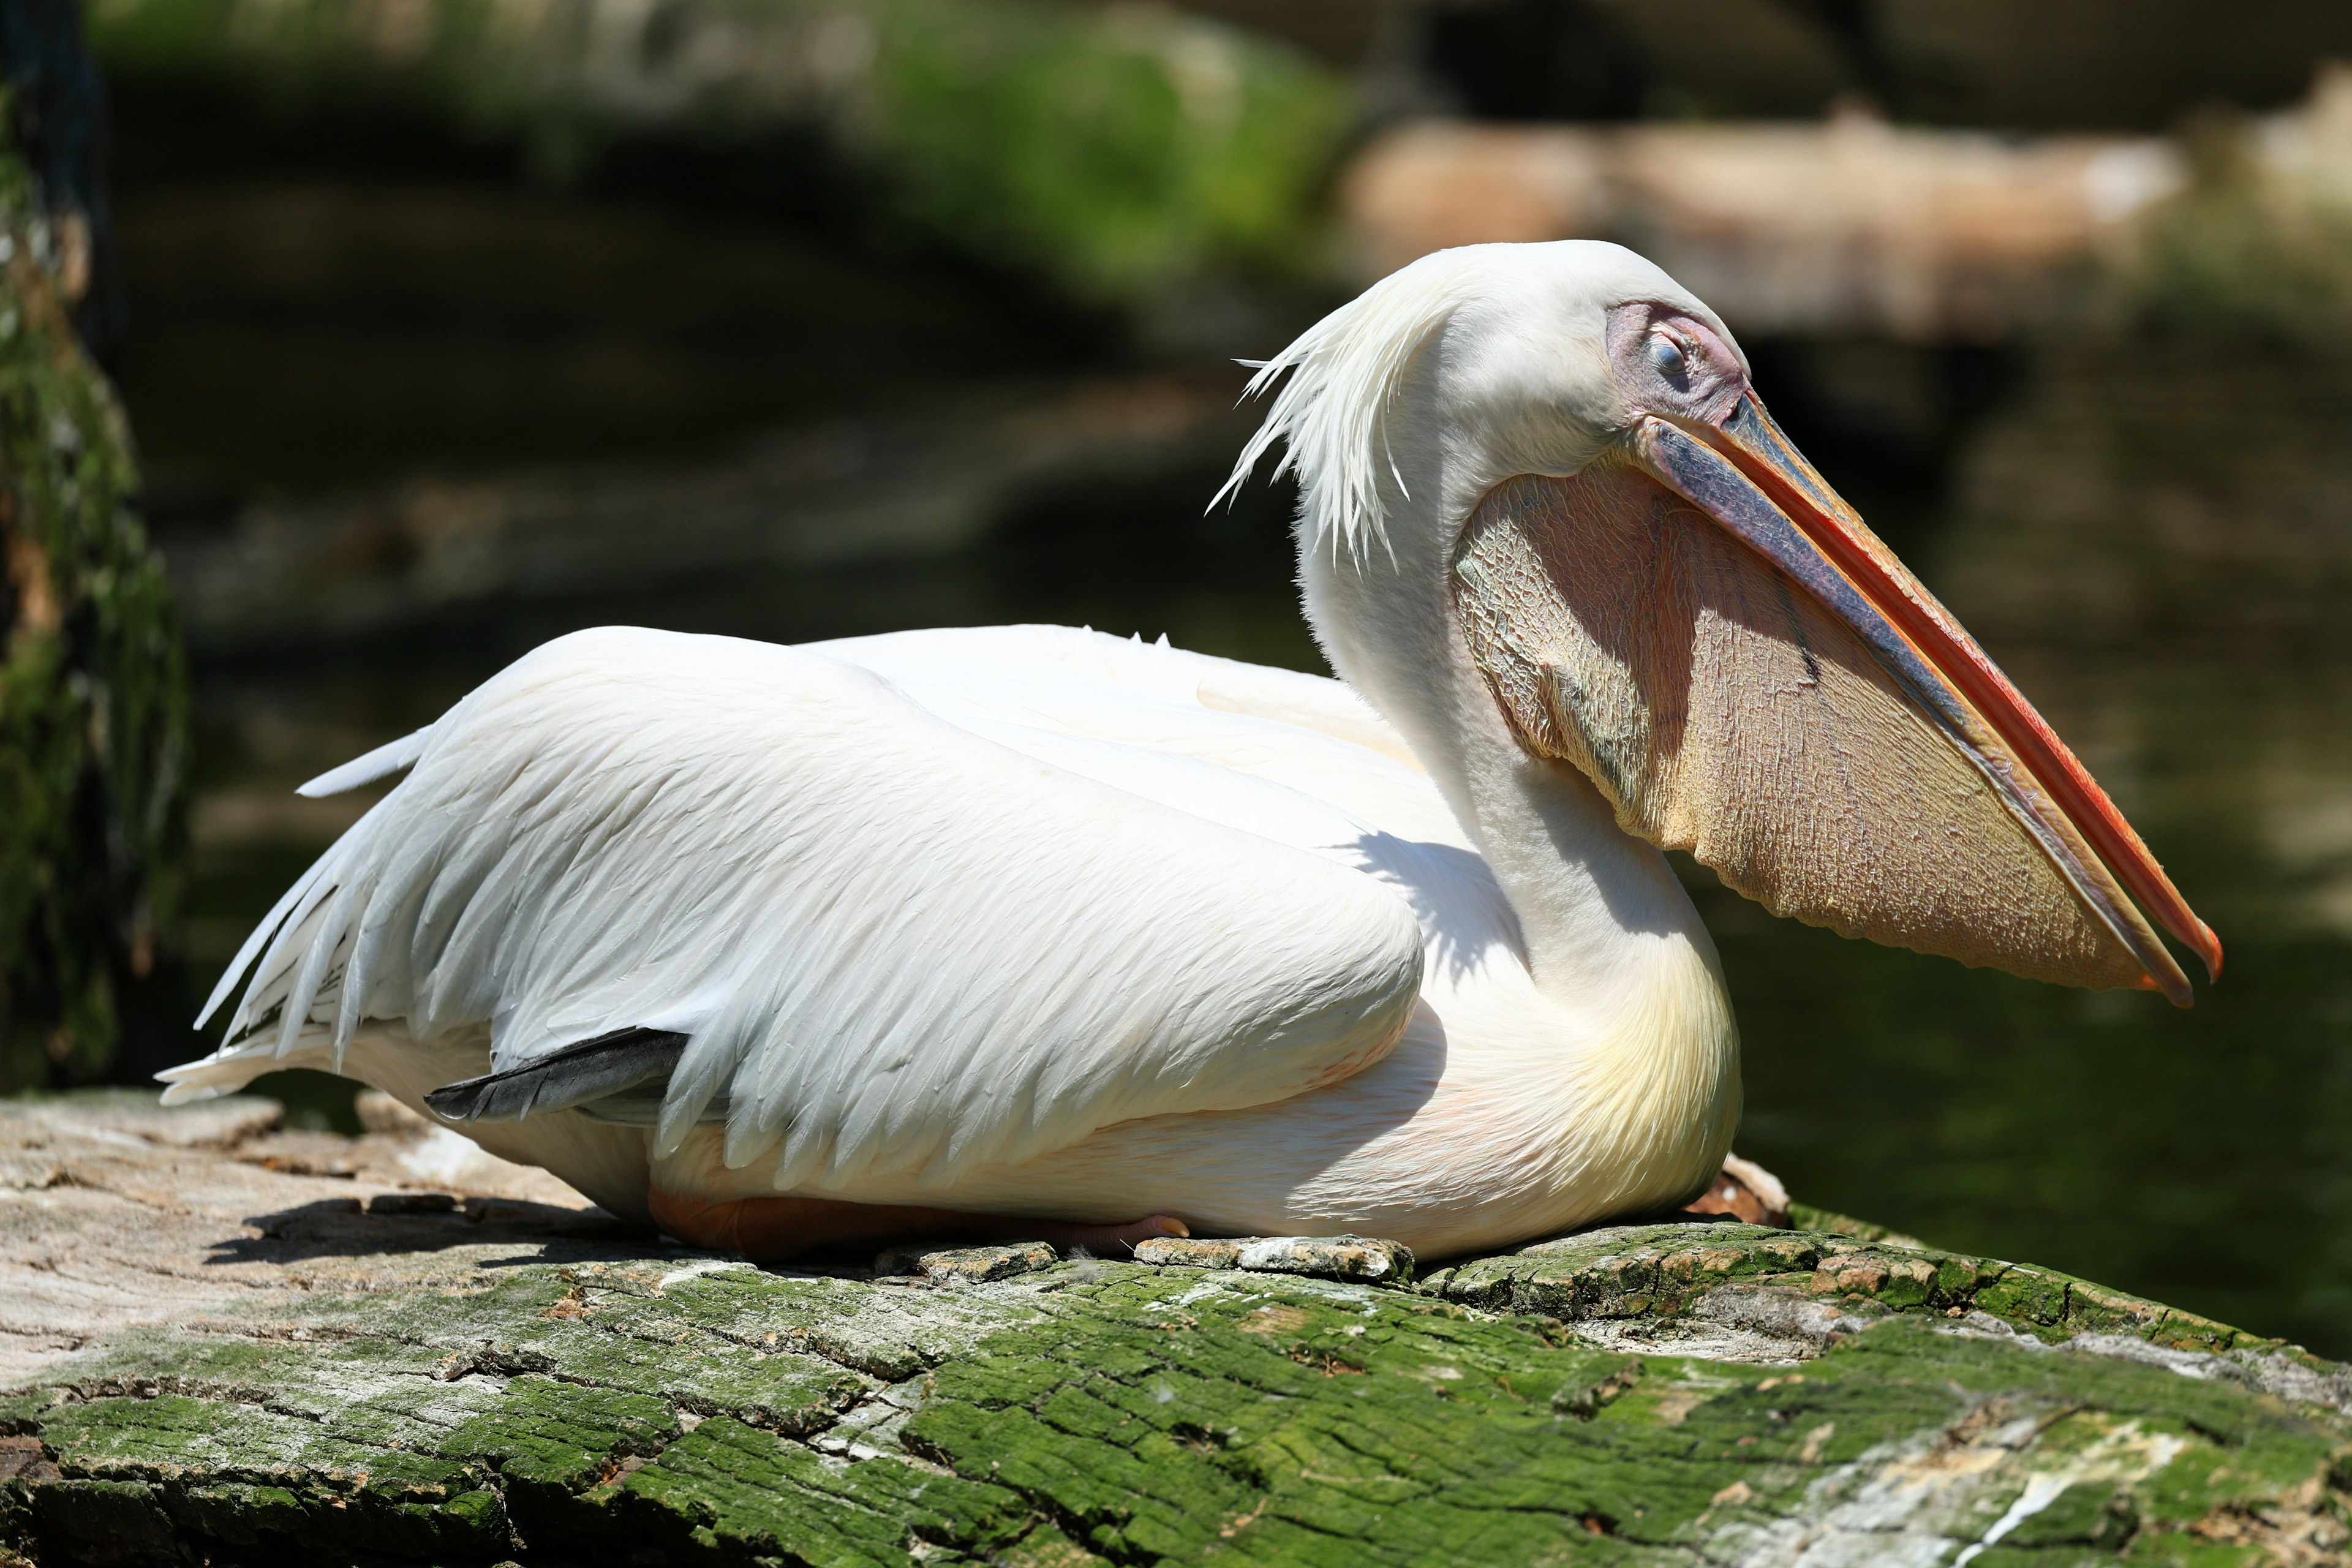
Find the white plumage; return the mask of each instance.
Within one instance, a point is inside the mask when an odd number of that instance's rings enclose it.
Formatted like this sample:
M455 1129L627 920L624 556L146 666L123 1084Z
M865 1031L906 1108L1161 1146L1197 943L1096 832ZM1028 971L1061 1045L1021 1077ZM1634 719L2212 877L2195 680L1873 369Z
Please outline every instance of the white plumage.
M225 1092L282 1063L346 1069L421 1108L428 1091L625 1030L687 1037L648 1126L587 1104L465 1127L494 1152L541 1163L617 1211L644 1214L650 1187L716 1202L778 1194L1103 1223L1161 1212L1224 1234L1368 1230L1439 1255L1691 1196L1718 1168L1738 1110L1737 1039L1708 939L1657 850L1632 836L1580 767L1530 751L1456 624L1454 549L1479 499L1514 473L1573 474L1624 447L1648 407L1621 385L1609 332L1628 301L1658 301L1729 342L1719 322L1652 266L1612 246L1489 247L1428 258L1333 316L1275 364L1293 374L1244 469L1283 435L1307 496L1301 554L1309 616L1346 684L1055 626L908 633L797 648L620 627L573 635L532 652L425 730L306 785L319 794L413 770L281 900L225 976L208 1014L252 971L218 1054L169 1073L171 1100Z
M803 649L622 627L573 635L541 648L466 699L426 735L410 776L319 861L235 966L261 958L218 1057L173 1072L175 1100L291 1062L350 1068L417 1103L425 1089L633 1025L691 1035L650 1153L698 1170L699 1185L1114 1219L1159 1207L1244 1232L1373 1223L1375 1214L1251 1200L1229 1167L1169 1193L1181 1131L1222 1136L1192 1113L1271 1105L1348 1079L1391 1051L1416 1008L1426 952L1442 992L1517 967L1509 907L1392 732L1339 683L1054 626L902 634ZM631 1212L644 1204L603 1145L640 1135L565 1111L474 1131ZM1325 1125L1333 1144L1359 1144L1430 1091L1427 1038L1395 1083L1362 1083ZM1389 1174L1377 1217L1427 1239L1399 1210L1476 1200L1459 1182L1421 1187ZM1127 1122L1138 1159L1064 1158L1037 1192L1013 1172ZM1292 1149L1277 1181L1309 1186L1334 1150ZM732 1112L700 1150L687 1147L704 1101L727 1091Z

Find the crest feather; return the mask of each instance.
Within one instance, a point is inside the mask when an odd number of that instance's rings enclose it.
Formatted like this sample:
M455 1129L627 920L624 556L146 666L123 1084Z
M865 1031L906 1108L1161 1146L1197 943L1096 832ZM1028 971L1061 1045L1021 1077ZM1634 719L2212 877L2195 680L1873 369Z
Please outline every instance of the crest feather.
M1389 451L1386 418L1407 368L1423 343L1470 292L1464 265L1466 248L1430 254L1381 280L1352 301L1334 310L1256 370L1244 396L1256 396L1283 382L1264 422L1251 438L1211 506L1237 491L1278 439L1286 448L1273 475L1296 474L1302 492L1298 530L1301 550L1323 549L1363 560L1375 543L1386 550L1386 515L1378 487L1384 467L1402 492L1403 481Z

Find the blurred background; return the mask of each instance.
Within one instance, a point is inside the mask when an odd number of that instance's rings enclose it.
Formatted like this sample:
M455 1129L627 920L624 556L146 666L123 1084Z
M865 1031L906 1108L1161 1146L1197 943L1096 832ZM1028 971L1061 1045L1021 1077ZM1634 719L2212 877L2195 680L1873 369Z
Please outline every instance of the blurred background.
M1744 1031L1748 1101L1738 1145L1807 1199L1952 1247L2053 1266L2346 1357L2352 1350L2352 7L2328 0L91 0L79 16L105 97L21 25L75 8L43 0L1 28L20 138L58 140L63 101L82 105L72 221L57 226L80 334L120 384L144 479L137 502L175 599L193 694L191 742L157 764L150 879L107 1005L37 1018L18 984L0 1089L133 1079L207 1048L182 1022L275 896L373 796L299 801L295 783L418 725L530 646L574 627L620 621L791 641L924 625L1056 620L1319 670L1293 600L1286 491L1257 484L1232 510L1203 510L1252 421L1238 370L1376 276L1433 247L1479 239L1611 237L1643 249L1719 309L1748 348L1766 403L2076 747L2230 948L2229 974L2185 1014L2149 995L2059 991L1776 921L1682 866L1722 949ZM321 1127L348 1124L349 1088L289 1074L267 1085Z

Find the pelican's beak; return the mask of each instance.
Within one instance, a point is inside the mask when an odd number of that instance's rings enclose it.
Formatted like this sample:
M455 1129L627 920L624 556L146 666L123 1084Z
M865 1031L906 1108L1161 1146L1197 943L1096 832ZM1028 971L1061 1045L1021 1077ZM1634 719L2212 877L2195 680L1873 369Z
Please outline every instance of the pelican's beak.
M2120 896L2125 889L2166 931L2198 954L2213 978L2221 971L2222 951L2216 935L2194 914L2128 823L2051 728L1958 623L1802 457L1750 392L1743 392L1722 414L1691 425L1645 414L1632 437L1634 463L1803 588L1863 642L1903 687L1972 753L2012 812L2146 972L2140 984L2187 1005L2190 988L2168 952Z

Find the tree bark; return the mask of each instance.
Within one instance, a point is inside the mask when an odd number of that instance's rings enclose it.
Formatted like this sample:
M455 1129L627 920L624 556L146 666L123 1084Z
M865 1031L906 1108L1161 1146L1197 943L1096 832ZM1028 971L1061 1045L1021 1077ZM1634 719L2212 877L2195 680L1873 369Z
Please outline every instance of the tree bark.
M474 1159L453 1133L385 1132L357 1140L278 1131L271 1104L245 1099L169 1114L126 1092L0 1109L0 1549L42 1563L340 1562L903 1563L1527 1563L1933 1562L2021 1563L2343 1561L2352 1374L2292 1348L2053 1273L1906 1244L1814 1213L1815 1230L1771 1230L1727 1220L1615 1226L1399 1279L1389 1247L1262 1243L1172 1266L1058 1258L1041 1245L894 1253L827 1269L767 1271L629 1232L538 1174Z
M0 598L0 1089L148 1073L185 1055L184 993L170 942L180 894L189 711L184 665L162 567L134 511L138 481L123 413L76 324L109 342L116 318L98 168L103 106L68 5L58 0L8 0L0 5L0 50L9 83L0 133L0 544L9 591Z

